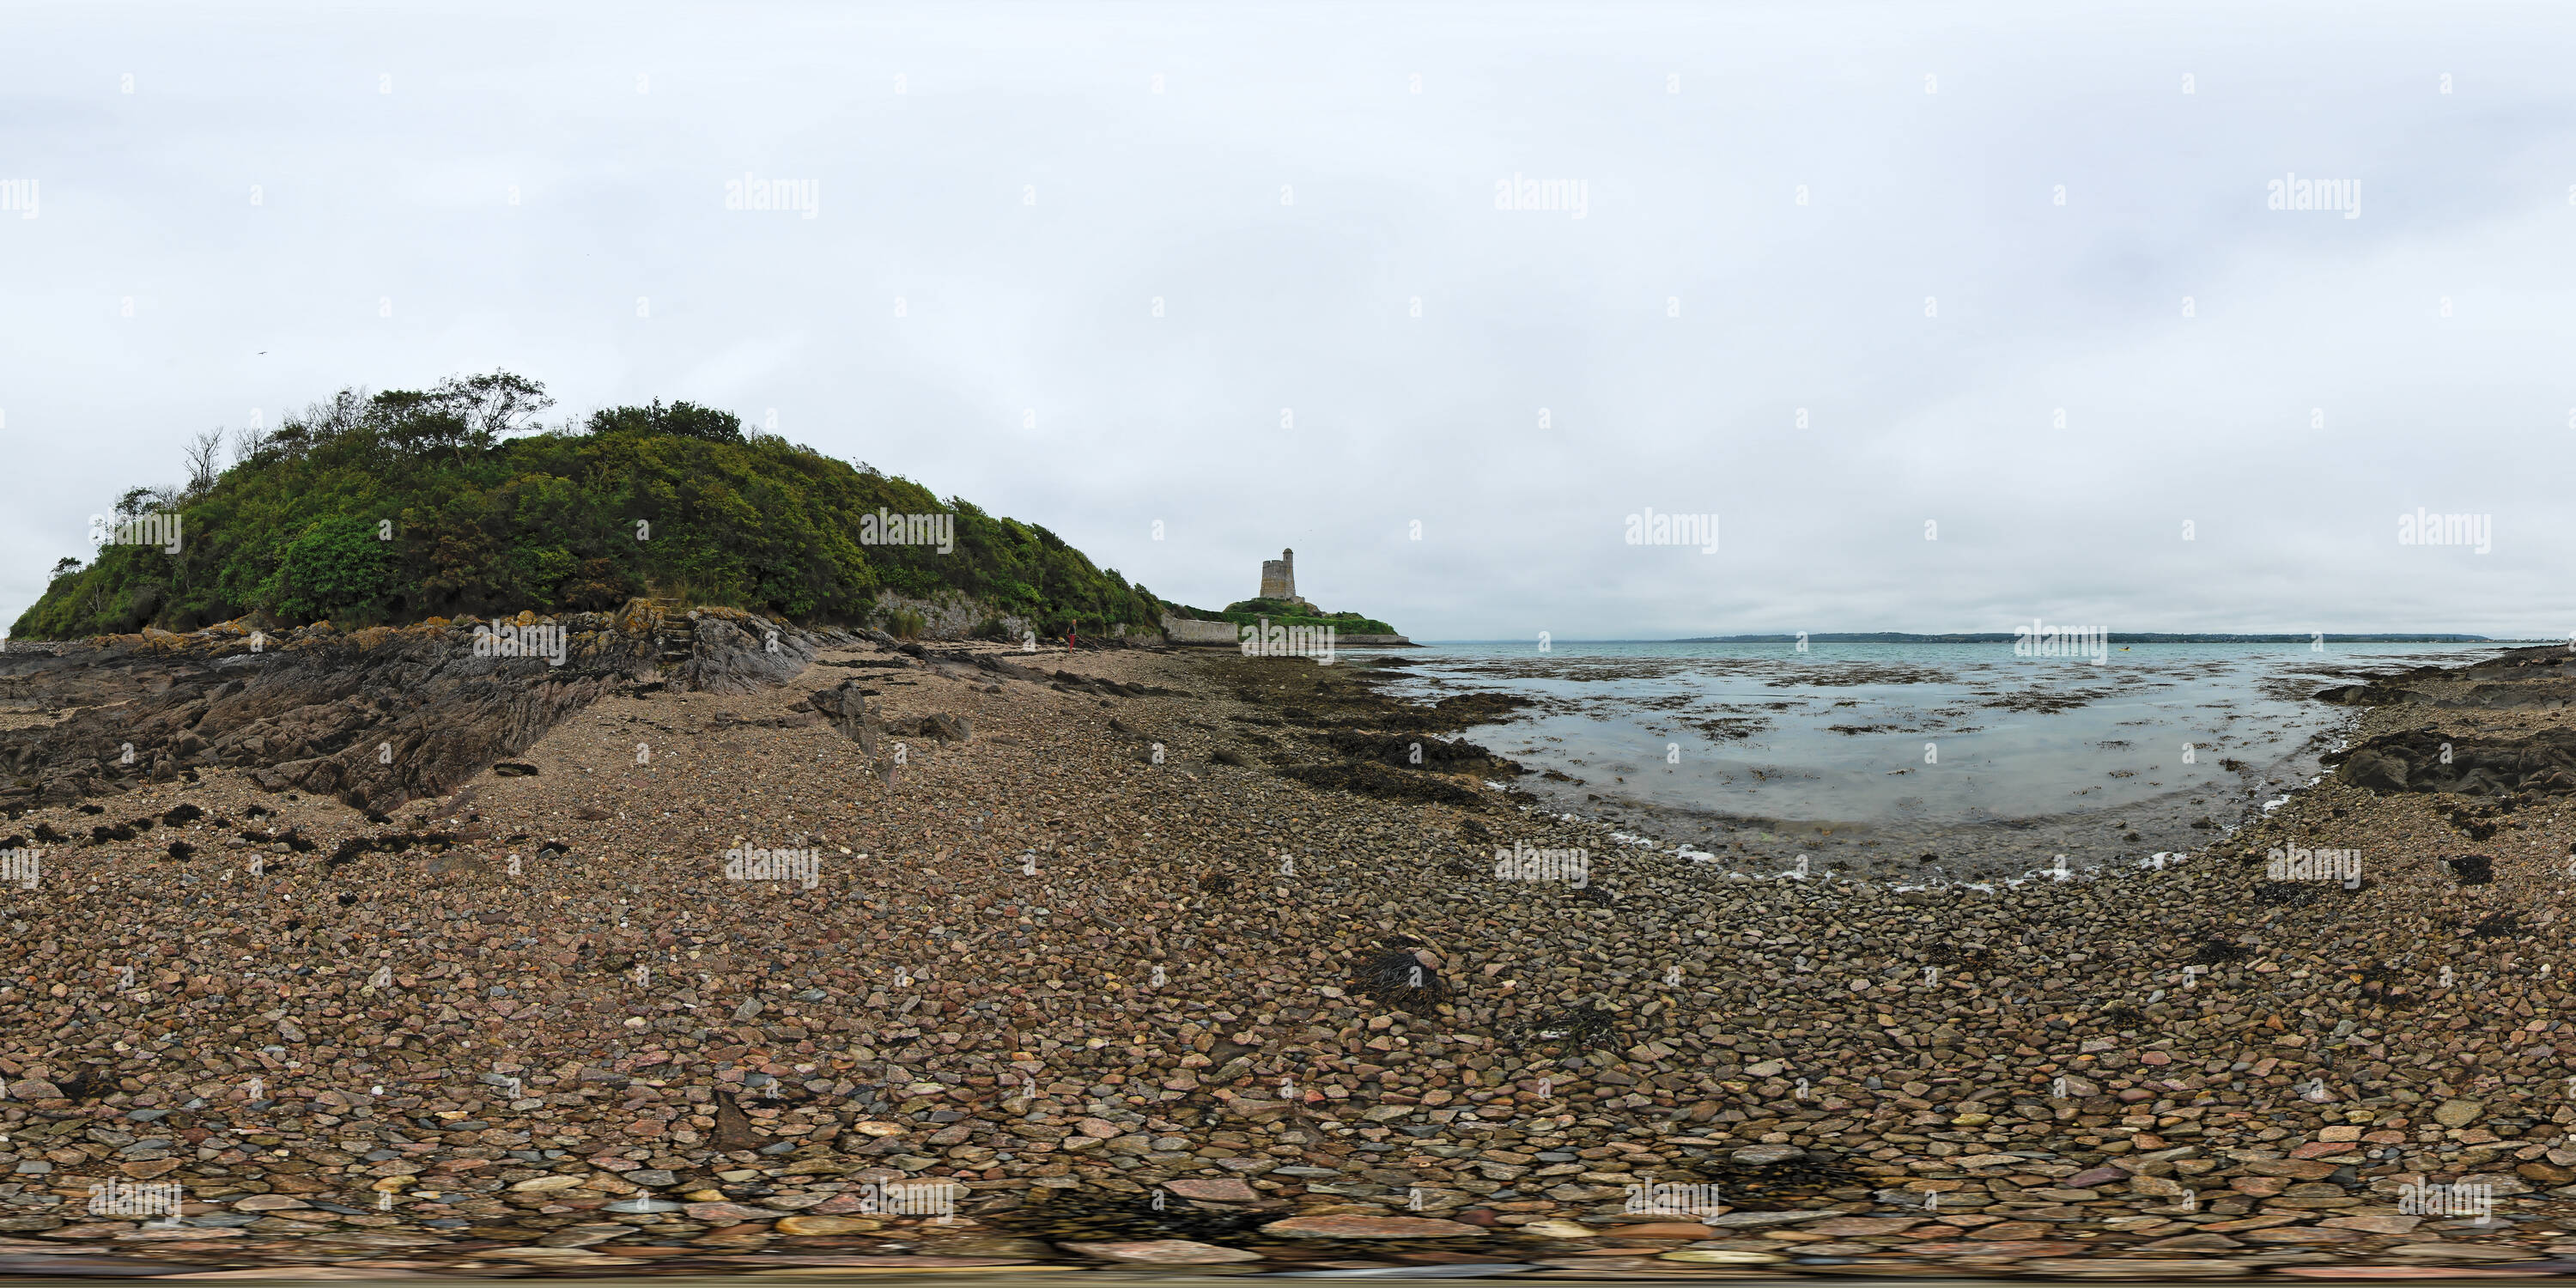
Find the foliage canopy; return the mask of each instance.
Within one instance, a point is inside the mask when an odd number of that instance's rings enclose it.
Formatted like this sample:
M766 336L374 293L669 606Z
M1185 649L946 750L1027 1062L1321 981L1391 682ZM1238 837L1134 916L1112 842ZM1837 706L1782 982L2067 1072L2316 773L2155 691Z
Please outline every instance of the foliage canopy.
M989 617L1018 616L1042 634L1155 624L1159 601L1038 526L991 515L957 497L942 503L922 485L745 428L735 414L682 401L599 410L582 425L540 429L534 418L552 403L537 382L502 372L448 380L428 391L342 392L261 434L245 434L234 465L181 488L134 488L117 502L120 519L155 509L181 515L182 552L109 543L89 562L63 561L43 596L11 628L17 638L64 638L158 627L182 631L254 613L289 627L326 619L344 627L460 616L613 608L639 593L741 607L806 622L877 623L893 617L878 595L974 600ZM954 548L864 542L861 517L877 514L954 514Z

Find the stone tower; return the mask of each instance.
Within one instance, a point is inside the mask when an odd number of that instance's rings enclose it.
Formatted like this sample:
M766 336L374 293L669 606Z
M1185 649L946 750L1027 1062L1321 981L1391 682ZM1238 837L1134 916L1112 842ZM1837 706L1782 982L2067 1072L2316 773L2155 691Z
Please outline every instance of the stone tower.
M1266 560L1262 563L1259 597L1303 603L1295 588L1293 568L1293 549L1283 549L1282 557L1277 560Z

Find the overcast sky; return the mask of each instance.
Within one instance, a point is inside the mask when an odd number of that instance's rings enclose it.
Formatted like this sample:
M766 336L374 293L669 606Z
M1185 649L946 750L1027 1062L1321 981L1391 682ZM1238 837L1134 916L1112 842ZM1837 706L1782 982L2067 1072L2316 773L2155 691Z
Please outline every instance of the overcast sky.
M13 4L0 23L0 181L34 180L37 209L0 209L0 398L10 503L0 507L0 624L18 615L124 487L179 480L183 439L328 396L504 367L548 383L563 415L660 396L722 405L794 439L1051 529L1162 596L1213 608L1257 590L1258 561L1292 545L1308 598L1388 619L1417 638L1630 638L1780 630L2003 630L2034 617L2127 630L2446 630L2565 637L2576 474L2576 91L2566 73L2576 11L2564 5L2173 4L1203 5ZM1718 516L1718 551L1626 544L1626 518L1647 511ZM2400 544L2400 513L2491 515L2491 550ZM1579 183L1579 209L1497 209L1498 181ZM2267 208L2290 175L2336 182L2358 212ZM728 182L788 180L813 210L728 210Z

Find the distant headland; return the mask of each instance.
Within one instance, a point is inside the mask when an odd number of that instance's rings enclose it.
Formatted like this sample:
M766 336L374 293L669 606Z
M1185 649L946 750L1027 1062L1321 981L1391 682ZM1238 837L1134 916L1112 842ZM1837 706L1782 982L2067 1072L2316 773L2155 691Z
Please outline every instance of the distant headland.
M1295 582L1293 549L1283 549L1280 559L1261 561L1258 593L1254 598L1233 602L1217 612L1163 601L1161 627L1171 643L1235 647L1242 637L1241 627L1267 624L1288 627L1330 628L1339 647L1410 647L1413 643L1386 623L1351 611L1326 612L1298 593Z

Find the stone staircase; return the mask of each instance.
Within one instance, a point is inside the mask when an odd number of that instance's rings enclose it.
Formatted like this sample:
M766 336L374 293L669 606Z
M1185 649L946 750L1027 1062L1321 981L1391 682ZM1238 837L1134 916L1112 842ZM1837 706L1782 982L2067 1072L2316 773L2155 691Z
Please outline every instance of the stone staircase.
M667 674L695 658L696 620L677 599L638 597L628 601L618 614L619 624L629 631L648 631L654 643L656 668Z
M694 616L682 612L676 601L660 601L655 606L663 610L655 627L654 636L658 648L657 665L666 673L688 663L695 657L696 622Z

